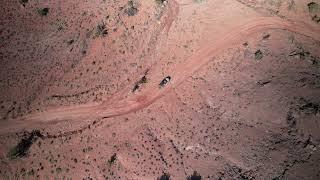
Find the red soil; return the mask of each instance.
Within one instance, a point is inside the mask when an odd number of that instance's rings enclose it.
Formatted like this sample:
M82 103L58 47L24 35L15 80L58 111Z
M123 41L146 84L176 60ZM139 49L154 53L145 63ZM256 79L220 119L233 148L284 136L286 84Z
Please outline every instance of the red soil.
M319 56L320 28L314 17L315 10L310 11L310 2L274 1L189 1L181 0L162 3L153 1L89 2L80 3L59 1L53 3L37 2L1 2L4 11L1 20L1 82L1 118L0 125L2 162L0 175L6 179L14 178L49 179L65 177L95 179L156 179L168 172L172 179L185 179L195 171L199 172L203 179L317 179L319 175L319 150L320 136L319 129L320 105ZM38 129L43 136L35 139L26 156L12 158L8 153L23 137L21 133ZM158 87L161 80L169 74L171 81L162 88ZM147 82L140 83L136 91L131 90L143 75ZM48 15L42 16L38 13L44 6L49 8Z

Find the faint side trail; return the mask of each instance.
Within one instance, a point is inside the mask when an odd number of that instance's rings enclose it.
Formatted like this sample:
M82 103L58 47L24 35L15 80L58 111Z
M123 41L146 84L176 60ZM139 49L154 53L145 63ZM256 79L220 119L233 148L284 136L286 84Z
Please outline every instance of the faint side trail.
M172 81L166 87L159 89L158 84L150 84L138 94L132 94L126 97L127 93L122 91L114 96L111 101L104 101L101 103L90 103L83 105L55 108L44 112L31 114L24 117L20 120L16 121L1 122L0 127L0 133L12 132L27 127L32 127L32 125L42 123L50 123L62 121L75 121L87 119L92 119L112 117L122 115L139 110L149 105L164 95L173 88L177 86L181 83L188 77L194 73L200 68L207 63L215 56L220 54L227 49L243 42L250 36L256 33L274 29L287 30L296 33L301 34L314 39L320 42L320 29L301 22L291 22L275 17L262 17L253 19L244 24L234 28L230 31L228 31L213 43L211 44L207 44L189 58L189 59L177 66L174 72L171 73Z

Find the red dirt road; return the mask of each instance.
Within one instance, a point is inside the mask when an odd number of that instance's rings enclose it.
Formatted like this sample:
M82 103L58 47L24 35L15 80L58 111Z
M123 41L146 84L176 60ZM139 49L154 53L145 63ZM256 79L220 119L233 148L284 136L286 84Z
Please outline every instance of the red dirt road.
M291 22L275 17L264 17L250 20L246 23L238 27L235 27L234 30L226 30L226 33L213 43L206 45L198 51L183 64L179 64L174 72L168 73L172 75L172 81L164 88L159 88L158 84L150 84L138 94L131 94L127 97L128 92L119 92L112 96L112 100L106 100L99 104L87 103L89 104L75 106L54 108L40 113L31 114L21 118L21 120L13 121L9 125L6 123L1 126L0 132L6 133L11 131L30 126L34 123L36 124L43 123L52 123L62 121L77 121L89 118L105 118L123 115L143 108L149 105L164 95L184 81L184 80L210 61L214 57L220 54L227 49L244 41L251 35L262 32L276 29L285 30L310 37L317 41L320 41L320 28L311 26L300 22ZM174 19L170 18L165 23L165 30L168 31Z

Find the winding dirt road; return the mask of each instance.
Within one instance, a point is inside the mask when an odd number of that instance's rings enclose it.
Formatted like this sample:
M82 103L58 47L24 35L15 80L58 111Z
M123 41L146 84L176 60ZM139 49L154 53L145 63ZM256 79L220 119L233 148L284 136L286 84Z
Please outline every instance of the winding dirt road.
M62 121L78 121L86 119L92 119L113 117L118 116L139 110L149 105L166 94L169 91L176 87L200 68L209 62L213 57L223 53L226 49L244 42L250 36L263 31L274 29L286 30L313 38L318 41L320 41L320 29L306 24L302 22L292 22L276 17L265 17L263 18L257 18L249 20L244 24L232 29L226 29L226 33L213 43L204 45L201 49L192 55L189 59L177 66L174 72L170 73L172 80L166 87L159 89L158 84L154 83L149 84L137 94L130 93L129 96L127 91L122 91L114 95L111 100L107 100L100 103L90 103L83 105L65 107L53 108L46 111L27 115L18 120L10 120L6 122L1 122L0 127L1 127L0 132L5 133L16 131L23 128L31 127L35 124L48 123L54 123ZM165 31L169 31L171 25L178 14L178 6L176 2L170 1L169 6L170 15L165 19L164 28Z

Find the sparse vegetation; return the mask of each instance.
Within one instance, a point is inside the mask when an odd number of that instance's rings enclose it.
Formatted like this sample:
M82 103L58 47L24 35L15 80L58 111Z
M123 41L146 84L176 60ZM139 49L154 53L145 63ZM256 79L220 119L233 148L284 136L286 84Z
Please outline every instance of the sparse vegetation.
M58 167L56 169L56 173L58 174L62 172L62 168Z
M83 149L82 148L83 153L86 153L92 151L94 149L90 146L87 147Z
M7 155L10 159L14 159L23 157L27 155L29 149L36 140L38 137L42 137L42 136L40 132L41 131L35 130L28 135L28 137L24 138L14 147L9 151Z
M166 173L165 172L162 176L161 174L161 177L157 178L157 180L170 180L170 174Z
M147 80L146 76L143 76L139 81L135 83L134 88L133 87L132 92L134 92L139 89L142 84L147 83Z
M312 21L319 23L320 21L320 16L316 15L315 14L312 18Z
M71 39L67 41L67 44L70 45L74 43L74 41L75 40Z
M194 171L192 175L187 177L187 180L201 180L202 178L200 174L196 171Z
M20 4L21 4L25 7L29 0L19 0Z
M263 58L263 54L261 50L260 49L256 51L255 54L255 60L261 60Z
M60 31L64 30L67 26L67 22L66 21L62 19L58 19L55 23L56 26L58 31Z
M103 37L107 35L108 35L108 28L107 30L106 26L104 22L100 23L99 23L96 28L95 31L94 39L96 37L101 37L101 36Z
M117 154L115 152L108 161L109 166L112 166L115 162L117 158Z
M309 4L308 2L308 6L307 4L309 12L312 13L318 13L320 10L320 5L318 3L314 2L310 2Z
M294 10L295 9L295 5L296 5L294 0L291 0L287 3L289 3L288 6L288 10Z
M196 3L201 3L207 0L192 0Z
M300 46L298 46L296 50L292 51L289 55L290 56L295 56L297 55L301 58L299 59L304 59L309 56L310 56L310 52L305 51L304 48L303 48Z
M41 8L43 9L38 9L38 14L41 16L47 16L49 12L49 8Z
M129 8L125 9L125 13L129 16L133 16L137 14L138 12L138 10L135 6L133 2L134 1L129 0L131 1L128 1L128 7Z
M300 104L299 110L304 113L307 114L314 115L318 115L316 114L320 113L320 104L315 103L310 101L303 98L300 99L302 100L300 100L302 104L301 106Z
M165 0L154 0L157 1L155 2L159 4L163 4L167 1Z
M307 4L309 12L312 18L312 22L313 21L317 23L319 23L320 21L320 5L318 3L314 2L310 2L309 4L308 2L308 6Z

